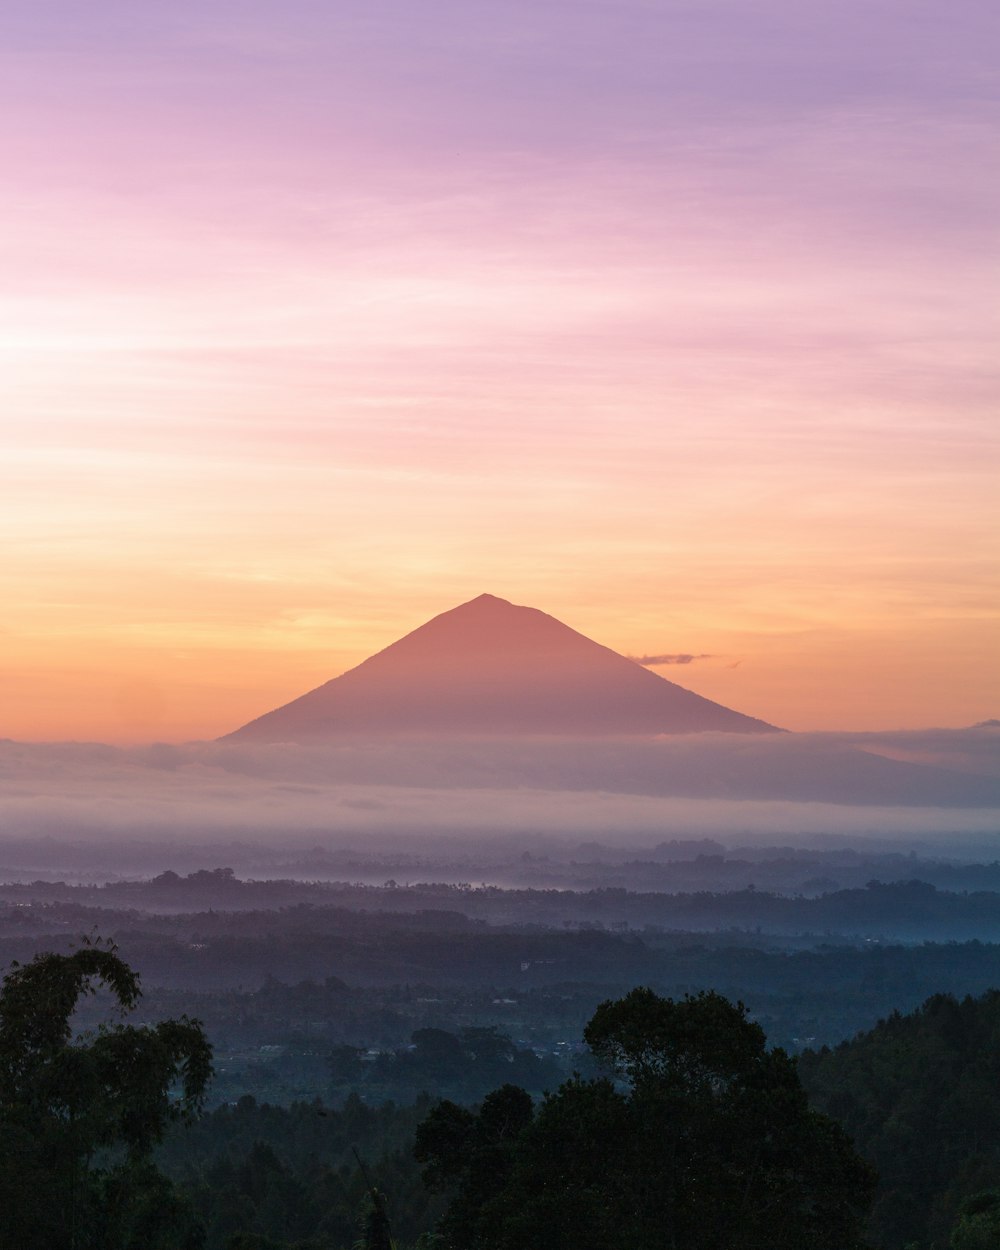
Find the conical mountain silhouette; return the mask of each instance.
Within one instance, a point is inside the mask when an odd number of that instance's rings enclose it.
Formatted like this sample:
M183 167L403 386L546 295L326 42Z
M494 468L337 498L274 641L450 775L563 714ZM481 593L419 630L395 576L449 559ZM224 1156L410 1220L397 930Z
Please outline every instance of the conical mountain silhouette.
M774 727L696 695L582 635L543 612L485 594L436 617L342 675L251 722L226 737L244 741L294 741L367 733L492 734L639 735L709 731L768 732Z

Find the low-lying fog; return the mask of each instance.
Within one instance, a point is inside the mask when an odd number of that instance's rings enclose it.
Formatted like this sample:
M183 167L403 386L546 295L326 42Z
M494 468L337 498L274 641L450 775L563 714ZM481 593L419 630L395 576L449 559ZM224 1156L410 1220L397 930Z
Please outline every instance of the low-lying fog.
M51 838L62 844L158 844L164 865L172 863L175 848L252 842L276 850L341 845L415 849L452 843L535 845L537 840L596 838L607 844L653 846L667 838L710 835L748 844L842 845L847 841L956 857L995 858L1000 822L1000 728L983 728L871 735L702 735L644 740L370 740L311 745L160 744L128 749L96 744L30 744L0 741L0 844ZM126 852L116 866L129 871Z

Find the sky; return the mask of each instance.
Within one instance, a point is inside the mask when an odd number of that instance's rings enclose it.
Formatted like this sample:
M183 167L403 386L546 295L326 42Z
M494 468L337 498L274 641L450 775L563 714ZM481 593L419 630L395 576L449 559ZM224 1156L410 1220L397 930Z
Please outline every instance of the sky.
M0 48L0 736L26 740L179 741L214 737L338 674L435 614L484 592L540 608L626 655L692 658L653 670L747 714L799 731L963 726L1000 715L998 438L1000 11L992 0L843 0L835 6L780 0L182 0L167 5L9 0Z

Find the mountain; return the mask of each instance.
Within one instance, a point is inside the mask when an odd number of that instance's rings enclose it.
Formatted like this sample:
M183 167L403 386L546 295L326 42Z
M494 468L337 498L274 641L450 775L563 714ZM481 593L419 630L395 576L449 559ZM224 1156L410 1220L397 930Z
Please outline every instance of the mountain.
M670 734L712 731L747 733L780 732L774 727L692 693L590 639L540 611L485 594L436 617L342 675L235 730L226 740L269 742L298 741L363 734L467 734L604 736Z

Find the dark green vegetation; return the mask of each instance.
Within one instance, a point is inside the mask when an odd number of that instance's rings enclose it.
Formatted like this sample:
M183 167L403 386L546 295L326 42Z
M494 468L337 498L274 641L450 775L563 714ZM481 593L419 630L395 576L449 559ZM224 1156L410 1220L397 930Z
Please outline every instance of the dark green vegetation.
M75 1037L71 1018L78 999L98 985L106 988L123 1013L135 1008L140 992L135 974L112 950L90 945L69 956L43 955L9 973L0 992L0 1144L4 1165L0 1173L0 1243L21 1250L162 1250L197 1245L197 1228L187 1209L148 1160L170 1121L191 1117L200 1109L211 1070L211 1050L198 1023L184 1018L151 1026L109 1025L90 1037Z
M1000 992L992 991L978 999L936 995L907 1017L894 1013L870 1031L830 1051L804 1054L799 1067L813 1101L843 1124L864 1155L877 1167L881 1180L872 1224L879 1244L900 1250L912 1242L944 1246L964 1203L981 1191L1000 1187ZM982 1244L999 1245L1000 1215L995 1203L968 1212L960 1250L977 1246L972 1229L992 1224L994 1240Z
M116 942L145 985L136 1037L165 1037L157 1021L197 1015L214 1046L216 1075L204 1093L211 1111L183 1130L184 1087L135 1052L164 1103L141 1096L135 1116L153 1126L142 1141L126 1136L123 1088L140 1088L128 1064L97 1064L124 1024L108 1026L109 1008L134 1004L135 977L112 979L94 998L82 992L102 976L75 962L77 990L43 1009L63 1020L56 1049L81 1079L75 1110L51 1106L29 1133L27 1085L5 1084L2 1148L16 1163L2 1183L0 1214L10 1222L39 1207L38 1241L0 1239L1 1250L61 1246L48 1227L74 1208L79 1248L103 1221L101 1246L341 1250L384 1234L378 1223L387 1210L399 1247L428 1246L439 1217L459 1218L464 1182L459 1174L437 1195L427 1192L411 1148L435 1098L448 1098L466 1127L490 1121L501 1089L521 1127L497 1203L488 1232L502 1246L504 1202L551 1222L563 1190L586 1210L587 1168L615 1177L615 1192L600 1200L608 1210L630 1193L633 1209L684 1228L682 1211L643 1204L635 1176L667 1173L653 1146L670 1138L663 1125L647 1130L648 1167L628 1143L654 1109L649 1082L608 1081L580 1036L602 1002L621 998L637 983L679 1003L707 988L748 1006L743 1026L790 1053L806 1050L797 1069L813 1106L846 1126L862 1155L880 1170L871 1241L886 1250L980 1250L1000 1226L1000 1168L993 1142L1000 1137L995 996L962 1001L1000 984L1000 946L978 940L907 943L892 935L990 933L998 895L948 893L914 880L793 899L758 890L661 895L608 888L577 892L461 886L360 886L238 881L227 869L94 888L42 883L0 887L0 963L27 962L40 948L80 961L76 935L90 928ZM739 1131L763 1110L774 1116L771 1138L799 1142L796 1167L810 1156L795 1125L803 1105L789 1058L774 1057L767 1099L697 1158L740 1176ZM737 1199L716 1178L699 1192L716 1194L717 1240ZM546 1185L526 1165L568 1158L572 1164ZM627 1230L629 1250L647 1234L618 1210L613 1224ZM789 1246L807 1237L786 1196ZM353 1148L357 1148L383 1198L374 1204ZM73 1148L45 1150L50 1143L71 1124ZM9 984L15 1009L24 972L16 968ZM886 1023L844 1045L839 1044L882 1016ZM166 1138L154 1151L157 1173L146 1150L165 1126ZM771 1160L775 1193L781 1192L781 1160ZM49 1166L64 1168L51 1188L43 1179ZM691 872L711 871L701 850ZM768 860L786 874L798 861ZM675 1106L668 1128L686 1123ZM475 1127L463 1159L476 1154Z
M172 1134L157 1154L158 1164L189 1200L205 1229L205 1250L228 1250L230 1238L239 1233L266 1237L282 1245L306 1240L320 1250L350 1250L368 1213L367 1182L354 1153L356 1149L376 1186L384 1193L393 1231L401 1246L413 1246L441 1215L444 1203L425 1188L412 1150L417 1127L433 1103L427 1096L407 1106L369 1107L353 1094L339 1108L313 1102L278 1108L243 1097L236 1105L211 1111L189 1128Z
M767 1051L763 1031L747 1019L743 1008L709 992L676 1003L639 988L620 1001L603 1003L585 1030L588 1046L615 1079L569 1080L534 1109L526 1092L508 1084L486 1097L477 1114L448 1102L439 1104L417 1131L417 1148L428 1182L454 1194L439 1229L449 1250L516 1250L531 1245L553 1250L638 1250L772 1247L776 1250L851 1250L860 1246L874 1179L836 1123L809 1109L792 1060L781 1050Z
M428 1245L436 1223L447 1244L496 1249L531 1246L642 1250L646 1245L837 1248L857 1246L872 1175L849 1146L880 1171L870 1241L886 1250L985 1250L1000 1223L1000 1001L997 991L976 1000L937 995L908 1017L895 1014L853 1041L794 1059L766 1047L761 1027L717 993L703 993L673 1002L641 989L599 1007L586 1029L587 1048L606 1075L570 1077L539 1100L507 1081L471 1109L456 1102L368 1106L353 1092L337 1107L314 1100L285 1108L259 1104L250 1096L196 1119L210 1063L201 1027L186 1019L136 1027L117 1022L83 1038L74 1035L76 1000L96 984L124 1009L136 1005L136 977L114 952L95 945L66 956L45 956L10 973L0 996L0 1130L5 1161L0 1198L0 1244L21 1250L195 1250L343 1249L383 1235L355 1150L367 1161L400 1246ZM393 1064L417 1055L429 1082L451 1064L486 1064L481 1074L512 1072L517 1050L497 1032L472 1030L421 1035ZM428 1178L443 1196L427 1193L413 1152L414 1142Z
M459 1199L449 1218L461 1221L463 1187L481 1182L500 1205L507 1190L493 1190L498 1156L506 1170L517 1154L517 1201L549 1207L563 1190L597 1180L603 1167L623 1185L623 1134L647 1109L630 1106L636 1091L573 1078L540 1102L507 1086L470 1110L454 1104L429 1116L431 1101L369 1108L354 1094L338 1108L307 1101L285 1108L262 1105L249 1098L209 1113L189 1129L171 1135L157 1156L162 1166L183 1188L209 1229L208 1250L224 1250L226 1235L238 1228L282 1239L317 1237L323 1250L346 1248L364 1202L365 1184L350 1150L357 1144L380 1188L387 1192L394 1231L402 1244L413 1244L442 1211L420 1184L420 1168L410 1153L418 1124L424 1120L425 1164L454 1148L458 1166L446 1178ZM894 1016L837 1049L805 1054L796 1065L810 1104L843 1126L861 1157L880 1173L869 1240L881 1250L947 1250L954 1232L954 1250L995 1250L1000 1214L1000 1160L1000 993L973 1000L937 996L911 1015ZM777 1057L772 1077L785 1094L756 1124L783 1124L778 1140L799 1140L823 1121L803 1114L786 1059ZM627 1050L615 1054L615 1016L602 1008L588 1037L618 1062L632 1063ZM753 1119L750 1115L720 1141L711 1136L701 1157L707 1167L724 1158L729 1169L740 1163L727 1156ZM489 1136L501 1110L527 1132L524 1153ZM750 1072L759 1057L759 1031L742 1016L738 1034L746 1033ZM478 1148L484 1172L477 1182L470 1170ZM709 998L724 1018L736 1010ZM552 1185L550 1167L561 1160L563 1168ZM852 1210L864 1183L846 1197ZM777 1185L782 1177L780 1154L774 1162ZM836 1163L844 1139L834 1133ZM633 1172L649 1168L632 1156ZM725 1184L711 1190L724 1197Z
M958 1221L950 1239L951 1250L988 1250L1000 1244L1000 1191L987 1191L976 1195L963 1203Z

